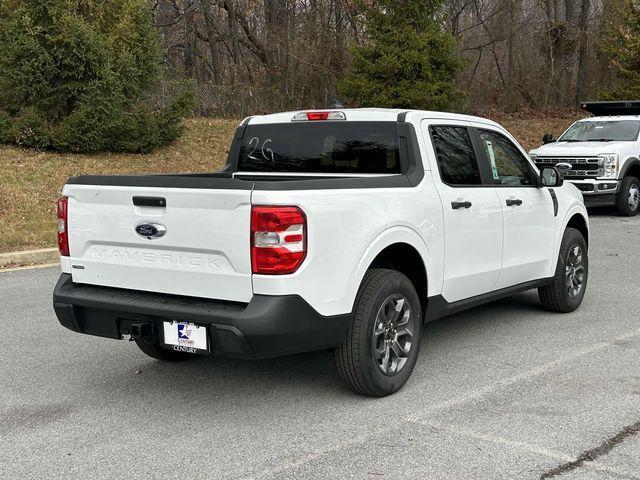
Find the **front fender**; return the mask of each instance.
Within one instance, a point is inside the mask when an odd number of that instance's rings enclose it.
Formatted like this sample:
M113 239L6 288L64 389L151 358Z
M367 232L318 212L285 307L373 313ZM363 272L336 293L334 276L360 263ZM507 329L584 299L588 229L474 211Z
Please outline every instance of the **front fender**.
M588 213L583 203L579 202L575 202L567 208L562 218L561 228L559 228L556 235L555 248L555 260L552 264L552 269L549 276L554 276L556 270L562 241L565 232L571 219L576 215L581 215L587 228L587 237L585 240L589 246L589 241L590 233Z
M619 177L620 180L624 178L627 174L627 173L631 168L635 166L640 167L640 160L636 157L632 157L625 160L620 172Z

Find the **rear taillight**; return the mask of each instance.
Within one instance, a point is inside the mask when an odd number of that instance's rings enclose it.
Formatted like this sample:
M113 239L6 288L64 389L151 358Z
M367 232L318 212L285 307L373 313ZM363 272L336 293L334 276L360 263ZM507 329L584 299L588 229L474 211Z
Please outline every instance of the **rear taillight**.
M251 216L251 250L252 270L254 274L280 275L293 273L300 267L306 256L307 240L306 235L306 217L302 210L293 206L253 206Z
M59 197L57 204L58 233L58 243L60 254L63 256L69 256L68 229L68 197Z

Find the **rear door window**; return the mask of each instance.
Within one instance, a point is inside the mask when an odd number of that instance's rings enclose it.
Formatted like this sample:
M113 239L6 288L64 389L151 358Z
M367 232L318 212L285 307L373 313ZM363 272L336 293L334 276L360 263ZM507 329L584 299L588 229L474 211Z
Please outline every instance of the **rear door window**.
M241 151L239 155L238 170L245 172L337 173L370 174L401 174L397 122L334 122L309 122L255 125L248 125L244 133Z
M443 182L451 186L480 185L482 182L477 160L469 133L469 128L460 126L431 126L430 132L437 158L438 165Z

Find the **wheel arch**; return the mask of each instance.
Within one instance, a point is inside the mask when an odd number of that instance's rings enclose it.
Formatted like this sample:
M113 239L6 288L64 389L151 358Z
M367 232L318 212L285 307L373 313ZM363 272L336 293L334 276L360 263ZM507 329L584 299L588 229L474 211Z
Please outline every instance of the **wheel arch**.
M624 165L619 178L622 179L628 176L634 176L640 180L640 160L636 157L631 157L624 162Z
M372 268L389 268L405 274L413 284L420 300L423 314L426 308L429 289L430 267L429 252L424 242L416 232L407 227L397 227L383 232L370 246L361 259L357 268L356 278L358 279L356 291L352 293L354 300L366 272Z
M377 268L387 268L395 270L407 276L414 286L420 300L422 313L426 312L428 288L427 283L427 274L423 259L415 248L409 244L400 242L389 245L376 256L370 265L368 269Z
M585 239L586 244L588 249L589 245L589 227L587 218L580 212L574 212L569 218L563 230L563 235L567 228L573 228L577 230L582 234Z

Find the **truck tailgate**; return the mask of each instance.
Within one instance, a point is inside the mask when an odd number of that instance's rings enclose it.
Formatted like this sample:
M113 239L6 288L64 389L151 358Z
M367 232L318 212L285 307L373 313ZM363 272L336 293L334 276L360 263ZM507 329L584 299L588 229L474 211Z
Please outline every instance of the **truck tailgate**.
M252 296L250 253L250 212L251 188L163 188L128 186L67 184L63 193L69 197L69 242L73 281L79 283L241 302L248 302ZM167 231L161 236L144 237L136 226L153 224ZM155 199L164 199L165 206L146 206ZM143 197L142 201L137 200L134 206L133 197Z

